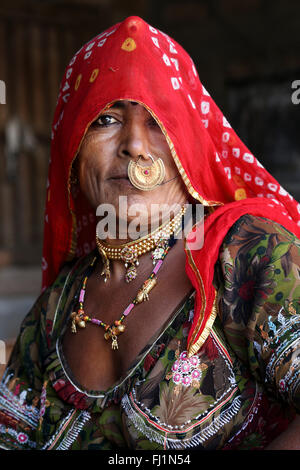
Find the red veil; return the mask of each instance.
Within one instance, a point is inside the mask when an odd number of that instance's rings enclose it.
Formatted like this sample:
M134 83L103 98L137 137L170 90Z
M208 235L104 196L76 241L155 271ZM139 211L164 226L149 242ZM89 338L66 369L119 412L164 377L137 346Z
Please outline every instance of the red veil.
M164 33L152 27L138 17L130 17L92 39L75 54L66 69L61 85L52 128L52 139L46 202L43 257L43 290L53 282L64 262L90 252L95 246L96 219L93 211L79 190L77 194L71 191L70 179L71 167L87 129L105 107L117 100L127 99L142 103L157 120L168 142L177 167L190 195L206 206L213 206L216 210L206 219L204 245L201 250L186 249L187 258L186 269L197 292L194 319L189 338L189 353L195 352L203 343L214 317L213 312L215 295L212 283L214 268L220 245L227 231L240 216L246 213L264 216L280 223L300 237L300 206L264 168L241 141L199 80L193 61L180 45Z

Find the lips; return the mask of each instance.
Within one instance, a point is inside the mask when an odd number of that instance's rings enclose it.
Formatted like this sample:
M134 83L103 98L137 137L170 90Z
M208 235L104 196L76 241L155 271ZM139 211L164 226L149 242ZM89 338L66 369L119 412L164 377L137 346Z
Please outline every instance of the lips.
M108 178L111 179L127 179L127 180L129 179L128 176L127 172L117 173L118 172L114 173Z
M125 188L133 188L128 176L127 173L121 173L117 174L114 174L109 177L108 180L111 184L119 186Z
M127 179L127 180L129 179L127 175L117 175L109 178L110 179Z

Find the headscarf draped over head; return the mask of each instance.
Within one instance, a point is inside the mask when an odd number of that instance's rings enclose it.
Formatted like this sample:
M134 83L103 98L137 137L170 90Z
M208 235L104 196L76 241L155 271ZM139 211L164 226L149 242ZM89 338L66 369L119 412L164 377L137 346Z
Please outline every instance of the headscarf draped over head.
M242 142L200 81L193 61L184 49L166 34L148 24L139 17L130 17L94 37L74 55L67 67L61 84L52 127L51 157L47 187L42 267L43 271L43 290L53 282L63 264L67 261L88 253L95 247L96 218L92 209L79 190L77 194L72 191L70 179L72 165L89 126L103 110L117 100L132 100L144 105L157 121L166 138L176 165L190 195L205 206L213 206L216 210L206 219L204 247L196 252L186 249L187 257L186 269L196 290L196 297L194 319L189 338L190 353L194 353L202 345L214 317L212 313L215 294L212 285L213 272L220 245L227 231L240 216L246 213L264 216L280 223L295 234L300 236L300 206L266 170Z

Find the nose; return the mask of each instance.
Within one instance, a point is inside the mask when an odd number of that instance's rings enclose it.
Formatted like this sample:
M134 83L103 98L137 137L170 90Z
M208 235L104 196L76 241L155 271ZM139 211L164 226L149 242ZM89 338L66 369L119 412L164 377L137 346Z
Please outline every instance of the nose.
M126 124L123 129L121 140L119 148L119 155L123 157L129 157L135 160L142 157L145 161L149 159L149 144L146 126L143 122L138 119L134 119Z

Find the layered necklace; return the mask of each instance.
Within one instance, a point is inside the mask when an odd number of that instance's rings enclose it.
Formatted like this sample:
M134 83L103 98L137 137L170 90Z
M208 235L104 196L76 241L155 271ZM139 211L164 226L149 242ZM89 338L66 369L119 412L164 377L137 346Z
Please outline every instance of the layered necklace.
M139 264L139 257L153 249L153 259L159 259L160 254L163 252L166 242L175 231L180 227L183 215L187 209L183 206L176 216L172 220L167 222L148 235L128 243L116 246L109 245L96 236L96 242L98 250L102 258L103 264L103 269L101 275L104 276L104 282L107 282L110 276L110 260L122 260L126 269L125 280L128 284L137 277L137 268Z
M117 337L125 331L124 321L136 305L149 300L150 291L154 288L157 283L157 273L161 268L165 258L171 248L176 242L176 236L181 229L182 218L186 208L182 208L179 214L175 217L169 223L162 226L147 237L121 246L117 248L106 245L105 258L102 252L98 249L102 258L106 262L110 259L120 259L125 262L125 267L128 268L128 263L135 267L139 256L152 250L151 257L153 261L154 267L151 273L138 290L134 298L122 313L118 320L116 320L110 325L97 318L93 318L85 314L84 307L84 303L86 291L86 285L89 277L93 271L97 256L93 257L83 281L80 292L79 299L79 308L71 313L71 329L72 333L76 333L78 328L85 328L87 323L91 323L104 329L104 338L111 341L111 346L113 350L118 349L118 342ZM135 253L132 257L125 257L124 253ZM155 240L155 244L146 238ZM126 282L129 282L133 279L127 280L125 275ZM103 243L101 241L101 250ZM127 251L123 250L128 247ZM109 265L105 269L109 269Z

